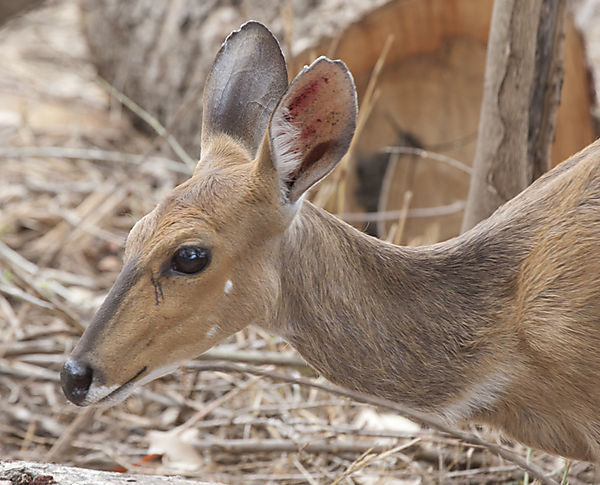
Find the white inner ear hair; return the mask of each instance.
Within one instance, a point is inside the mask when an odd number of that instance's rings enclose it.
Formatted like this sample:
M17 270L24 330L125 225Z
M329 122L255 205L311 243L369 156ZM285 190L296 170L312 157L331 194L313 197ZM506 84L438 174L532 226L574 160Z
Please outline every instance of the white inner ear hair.
M296 170L302 161L301 157L302 153L299 146L298 139L300 135L300 129L288 120L290 117L288 108L284 106L280 106L277 110L272 119L271 136L271 155L279 176L281 194L283 199L287 200L289 189L289 184L292 180L292 175Z

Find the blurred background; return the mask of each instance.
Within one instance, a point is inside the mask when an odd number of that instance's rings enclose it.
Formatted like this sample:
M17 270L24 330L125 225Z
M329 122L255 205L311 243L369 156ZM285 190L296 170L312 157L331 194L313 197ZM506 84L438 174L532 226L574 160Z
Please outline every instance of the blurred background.
M125 403L109 408L78 409L66 402L57 379L60 367L119 273L126 234L173 187L189 177L200 155L201 94L205 77L223 38L250 18L264 22L277 36L286 55L290 78L320 54L345 60L356 80L360 105L359 126L350 152L339 168L310 194L312 201L372 235L403 245L429 244L456 236L460 229L476 142L492 0L229 0L223 1L109 0L0 1L0 457L62 463L107 470L184 475L224 483L321 483L392 484L451 483L518 483L524 479L521 469L479 448L472 447L396 416L315 389L237 373L199 371L198 361L141 388ZM596 93L600 91L600 0L581 0L570 2L565 41L565 75L552 154L553 166L595 140L599 131ZM290 376L315 375L285 342L252 327L231 338L202 360L261 364ZM594 470L586 463L569 463L568 476L571 483L595 483ZM529 458L549 472L563 473L564 461L533 450ZM483 429L471 428L489 440L497 440L526 457L528 451Z

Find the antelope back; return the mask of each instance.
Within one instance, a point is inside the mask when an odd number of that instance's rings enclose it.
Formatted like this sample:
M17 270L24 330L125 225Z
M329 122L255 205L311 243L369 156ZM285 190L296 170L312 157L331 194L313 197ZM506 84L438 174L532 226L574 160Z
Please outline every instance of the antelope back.
M67 398L79 405L124 398L136 383L148 381L184 360L195 357L229 335L251 323L261 323L272 313L279 298L280 247L283 233L294 218L306 190L332 170L348 148L355 127L356 101L353 80L342 62L321 58L303 70L288 88L285 62L275 38L264 26L250 21L228 37L218 54L205 86L201 159L192 178L176 188L154 210L135 225L127 240L124 267L111 291L62 370L61 382Z

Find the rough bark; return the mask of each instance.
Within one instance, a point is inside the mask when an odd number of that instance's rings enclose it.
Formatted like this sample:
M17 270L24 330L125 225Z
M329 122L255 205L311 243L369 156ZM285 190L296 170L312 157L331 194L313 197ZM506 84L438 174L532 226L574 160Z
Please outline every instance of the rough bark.
M564 50L566 7L566 0L542 0L536 43L534 79L532 86L532 94L530 98L527 161L527 176L529 184L551 168L551 150L555 135L556 121L556 115L561 99L561 91L564 75Z
M473 173L462 228L463 232L490 215L501 205L515 196L550 166L550 147L554 134L555 115L560 95L560 86L562 82L562 42L564 35L565 0L533 0L526 2L511 0L497 0L494 5L488 48L483 98Z
M149 485L217 485L214 481L210 483L170 476L138 475L125 473L116 473L72 467L54 464L44 464L21 461L0 461L0 485L20 484L25 485L127 485L134 483Z
M198 158L200 151L201 95L207 73L222 42L228 34L249 19L255 19L269 26L281 43L288 59L293 52L309 47L312 39L318 39L324 35L331 35L365 12L371 10L385 1L331 0L317 2L313 0L280 1L260 0L187 1L177 0L82 0L85 31L93 58L101 76L139 104L170 130L192 158ZM140 123L139 128L148 128Z
M284 45L290 76L321 54L343 59L353 74L361 103L375 63L390 35L394 39L377 83L378 99L356 143L358 185L354 201L354 188L348 184L344 212L352 213L347 220L364 229L365 219L351 219L357 213L380 210L392 215L368 228L384 238L398 219L392 214L403 209L405 189L409 187L413 194L404 227L402 244L422 244L453 237L460 231L464 204L469 188L469 176L462 171L429 158L400 155L394 171L386 172L389 154L380 151L390 145L417 146L471 165L475 151L485 66L485 58L493 0L377 0L369 3L358 0L294 0L293 14L284 7L293 3L285 1L262 3L267 0L193 2L154 0L83 0L85 28L95 63L101 75L160 120L194 159L199 156L201 105L200 96L206 73L224 37L248 18L254 18L266 23ZM555 164L593 141L595 136L589 110L591 101L583 49L573 26L566 40L565 58L567 69L562 95L567 101L560 109L552 155ZM385 173L391 178L388 196L384 201L379 192ZM523 100L522 113L540 104ZM166 146L158 136L154 146ZM426 216L412 209L431 210ZM550 129L541 131L552 139ZM541 100L553 99L543 93Z
M15 16L23 14L36 7L42 4L43 0L0 0L0 26Z

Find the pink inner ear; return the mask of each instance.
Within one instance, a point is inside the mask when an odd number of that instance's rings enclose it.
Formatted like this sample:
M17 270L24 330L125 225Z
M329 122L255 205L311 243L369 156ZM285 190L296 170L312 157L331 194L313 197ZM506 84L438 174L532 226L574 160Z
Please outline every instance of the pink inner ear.
M305 87L302 90L292 101L287 107L288 109L288 114L286 120L292 122L305 105L309 102L311 97L317 93L320 81L321 80L314 80Z
M343 64L321 59L299 75L281 101L273 116L271 127L272 154L282 182L289 187L298 180L307 178L315 180L305 180L303 190L309 187L331 170L339 160L347 148L354 126L355 107L354 88L350 78ZM339 154L339 158L335 159L330 156Z
M319 143L314 147L310 151L302 160L300 165L297 170L293 172L290 176L290 181L296 180L301 173L306 173L326 152L330 146L332 142L331 140Z
M302 128L297 138L297 144L300 148L304 144L303 156L300 164L297 168L291 175L292 180L296 179L299 174L307 170L323 156L331 142L331 140L324 142L317 142L323 137L319 137L323 122L320 117L314 117L311 112L310 107L311 100L317 96L322 83L328 83L328 79L325 75L318 79L314 80L304 87L298 95L288 104L285 120ZM305 149L310 149L307 153Z

